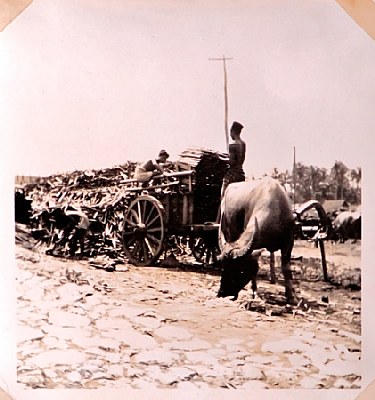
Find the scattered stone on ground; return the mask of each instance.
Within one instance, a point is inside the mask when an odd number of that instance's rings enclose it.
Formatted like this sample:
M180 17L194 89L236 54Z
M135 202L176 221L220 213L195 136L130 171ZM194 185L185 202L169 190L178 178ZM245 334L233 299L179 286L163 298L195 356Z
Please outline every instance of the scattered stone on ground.
M258 280L260 302L252 302L251 289L242 291L237 302L216 297L220 279L217 272L188 271L181 268L123 266L123 270L110 272L92 265L88 260L71 260L47 256L40 251L17 246L18 346L18 382L25 388L153 388L227 388L231 389L318 388L361 388L360 360L361 356L360 292L341 288L325 282L301 280L296 282L297 293L304 298L303 304L291 310L284 306L282 281L273 286L263 279Z

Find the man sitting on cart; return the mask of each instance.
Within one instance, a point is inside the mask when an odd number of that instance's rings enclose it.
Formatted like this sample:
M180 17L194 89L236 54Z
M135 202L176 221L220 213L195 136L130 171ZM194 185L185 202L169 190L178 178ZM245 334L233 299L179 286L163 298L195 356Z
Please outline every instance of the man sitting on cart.
M137 166L135 170L134 177L138 182L142 183L142 186L145 187L150 180L156 175L163 175L164 173L163 167L159 164L164 164L169 157L169 155L166 150L160 150L158 157L154 160L148 160L144 162Z

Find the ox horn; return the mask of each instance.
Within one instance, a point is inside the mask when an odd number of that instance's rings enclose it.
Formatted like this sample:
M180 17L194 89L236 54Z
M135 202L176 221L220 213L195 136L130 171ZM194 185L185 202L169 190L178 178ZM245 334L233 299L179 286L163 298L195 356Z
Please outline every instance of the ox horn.
M242 257L243 256L249 252L251 253L254 247L255 239L259 231L259 227L258 222L256 217L254 217L254 230L252 235L250 239L246 245L241 248L235 249L232 250L231 255L232 253L232 258Z

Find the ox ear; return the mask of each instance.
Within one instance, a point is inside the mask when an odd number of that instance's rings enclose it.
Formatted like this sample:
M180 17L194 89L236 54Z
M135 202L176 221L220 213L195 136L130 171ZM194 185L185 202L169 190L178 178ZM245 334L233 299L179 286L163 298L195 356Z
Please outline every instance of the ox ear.
M262 252L266 250L265 248L260 248L262 249L257 249L253 251L252 250L251 256L257 259L258 260L262 253Z

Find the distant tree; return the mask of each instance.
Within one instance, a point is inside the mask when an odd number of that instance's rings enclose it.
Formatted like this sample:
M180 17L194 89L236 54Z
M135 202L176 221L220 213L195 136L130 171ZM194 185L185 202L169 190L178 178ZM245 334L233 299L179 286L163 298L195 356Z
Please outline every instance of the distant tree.
M278 179L279 174L278 169L279 168L274 167L272 173L271 172L271 177L275 179Z
M295 201L299 203L311 198L311 188L310 169L306 166L300 162L297 162L295 166Z
M356 202L359 203L360 203L361 195L360 187L361 179L361 167L357 167L357 168L351 170L350 173L351 178L356 184L356 189L355 187L356 195Z
M327 198L327 189L329 185L328 179L327 168L322 168L315 166L310 166L310 179L311 193L312 197L321 200Z
M285 183L290 183L289 180L289 173L287 169L285 172L278 171L278 169L277 168L273 168L273 170L271 176L272 177L276 179L283 185L287 184Z
M344 199L344 194L345 184L348 183L348 179L346 177L346 173L348 172L348 168L345 166L343 162L339 161L335 161L335 163L331 170L331 178L333 182L336 186L336 199Z
M295 163L295 170L291 173L287 170L283 172L274 167L271 176L279 181L289 192L290 196L294 199L295 203L299 203L313 199L319 200L330 199L344 199L352 203L360 203L360 194L361 168L350 170L346 167L344 163L336 160L334 166L329 169L311 165L307 166L300 162Z

